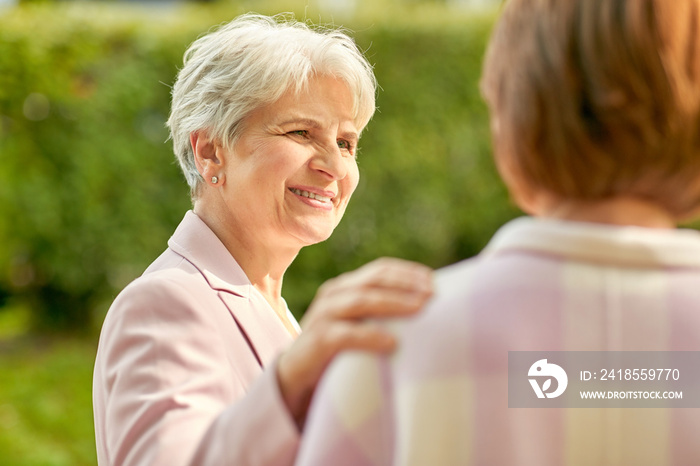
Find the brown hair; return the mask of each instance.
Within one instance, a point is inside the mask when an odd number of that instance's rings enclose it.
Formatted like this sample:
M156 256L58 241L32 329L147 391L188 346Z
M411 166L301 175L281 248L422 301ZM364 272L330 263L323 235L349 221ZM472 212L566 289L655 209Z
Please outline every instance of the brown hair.
M484 65L481 88L491 112L496 163L507 182L543 190L557 197L584 200L603 199L621 195L633 196L656 202L680 219L700 207L700 0L509 0L491 38Z

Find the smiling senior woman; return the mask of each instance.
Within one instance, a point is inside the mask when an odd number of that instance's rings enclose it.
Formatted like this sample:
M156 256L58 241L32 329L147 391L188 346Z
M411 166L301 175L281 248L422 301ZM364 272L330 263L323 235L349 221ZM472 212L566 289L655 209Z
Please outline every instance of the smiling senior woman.
M396 344L391 336L364 318L412 314L419 309L431 294L431 271L424 266L395 259L381 259L323 284L303 321L304 331L296 340L299 328L281 296L283 274L302 247L327 239L342 217L359 178L355 154L360 133L374 112L376 83L370 67L351 39L337 30L315 30L285 18L245 15L196 41L185 54L184 65L174 86L169 124L176 154L191 189L194 209L186 214L160 257L116 298L104 322L95 366L93 395L98 457L100 465L241 465L288 464L293 462L310 398L328 362L342 349L357 348L386 353Z

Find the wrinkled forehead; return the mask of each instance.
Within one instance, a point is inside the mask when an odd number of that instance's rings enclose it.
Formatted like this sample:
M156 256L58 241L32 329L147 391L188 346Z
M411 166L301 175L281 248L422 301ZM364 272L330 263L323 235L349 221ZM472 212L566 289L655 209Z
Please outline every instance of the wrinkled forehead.
M362 131L369 121L374 113L375 107L375 102L374 91L366 89L360 79L353 79L353 76L348 76L341 73L330 71L322 73L314 72L307 75L303 80L299 80L290 84L288 91L292 91L298 95L309 92L314 93L313 86L321 80L328 78L337 81L342 87L338 88L337 93L348 92L351 100L351 117L358 130L358 133ZM338 99L342 98L339 94Z

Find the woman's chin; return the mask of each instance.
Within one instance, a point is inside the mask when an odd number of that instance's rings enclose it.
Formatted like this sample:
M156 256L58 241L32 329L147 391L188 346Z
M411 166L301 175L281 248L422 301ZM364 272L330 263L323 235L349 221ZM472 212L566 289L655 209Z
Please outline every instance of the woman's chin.
M325 241L330 237L336 226L322 225L307 225L309 224L299 227L294 235L302 243L302 247L319 243Z

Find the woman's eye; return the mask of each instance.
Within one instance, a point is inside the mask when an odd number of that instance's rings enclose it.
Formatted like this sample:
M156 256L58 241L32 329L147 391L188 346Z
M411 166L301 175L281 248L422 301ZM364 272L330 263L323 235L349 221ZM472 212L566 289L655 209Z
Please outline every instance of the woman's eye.
M295 131L291 131L287 134L290 134L300 136L306 136L308 135L308 131L306 130L293 130Z
M344 150L351 151L353 150L353 146L352 145L349 141L345 140L338 140L337 143L339 148Z

